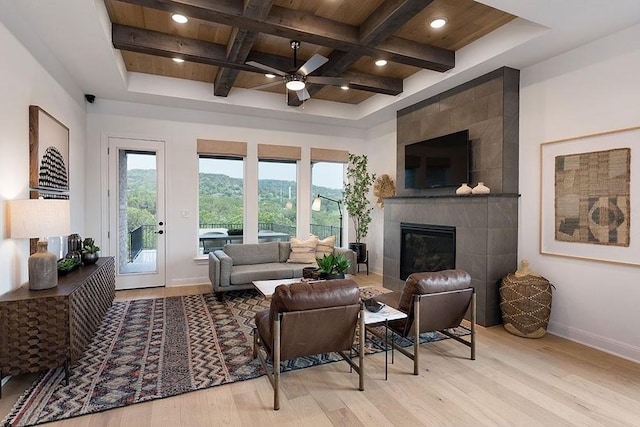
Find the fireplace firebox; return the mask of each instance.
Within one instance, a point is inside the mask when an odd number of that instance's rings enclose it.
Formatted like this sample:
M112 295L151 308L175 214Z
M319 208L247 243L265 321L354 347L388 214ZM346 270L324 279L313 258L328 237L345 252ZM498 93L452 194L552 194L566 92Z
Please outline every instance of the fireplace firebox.
M400 279L405 280L411 274L415 272L436 271L455 268L456 238L456 227L424 224L401 223Z

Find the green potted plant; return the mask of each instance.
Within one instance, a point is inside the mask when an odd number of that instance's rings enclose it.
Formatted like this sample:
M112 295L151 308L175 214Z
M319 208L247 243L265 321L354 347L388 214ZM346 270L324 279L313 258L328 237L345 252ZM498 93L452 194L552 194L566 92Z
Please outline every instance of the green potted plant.
M327 280L336 279L343 279L345 276L345 272L351 265L350 261L342 254L337 255L333 254L327 254L320 258L315 258L319 268L320 277Z
M370 189L375 180L375 174L368 173L368 159L366 155L356 155L350 153L347 169L347 181L344 187L344 196L343 198L347 212L353 223L355 231L355 242L349 243L349 248L357 253L357 263L366 262L366 244L361 242L362 238L366 237L371 219L371 214L372 208L367 197Z
M100 251L100 247L96 245L93 238L84 238L82 245L82 260L84 264L93 264L97 261L99 257L98 252Z

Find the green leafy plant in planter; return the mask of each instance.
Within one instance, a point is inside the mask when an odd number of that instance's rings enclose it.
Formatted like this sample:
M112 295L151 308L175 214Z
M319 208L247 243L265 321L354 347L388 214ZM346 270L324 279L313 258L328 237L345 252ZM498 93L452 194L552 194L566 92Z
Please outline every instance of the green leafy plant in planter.
M333 254L328 254L320 258L315 258L319 268L320 277L328 280L332 279L345 278L345 271L348 270L351 265L350 261L342 254L337 255Z
M362 243L361 239L366 237L371 220L371 214L372 208L367 197L370 189L375 180L376 176L368 172L368 159L366 155L356 155L350 153L347 169L347 181L344 186L344 194L343 198L345 206L349 216L353 222L355 233L355 243L350 243L348 247L357 253L357 261L360 263L366 261L366 244Z
M82 262L85 264L93 264L97 261L99 257L98 252L100 251L100 247L96 245L93 238L84 238L82 245Z

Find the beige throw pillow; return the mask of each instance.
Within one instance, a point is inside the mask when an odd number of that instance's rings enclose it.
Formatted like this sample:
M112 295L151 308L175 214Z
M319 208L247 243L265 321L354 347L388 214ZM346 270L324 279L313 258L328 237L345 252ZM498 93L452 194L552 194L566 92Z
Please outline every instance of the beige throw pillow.
M318 237L312 237L307 240L303 240L293 237L292 237L290 242L291 252L287 261L293 263L298 263L311 264L315 263L316 252L316 248L318 241Z
M335 244L336 236L330 236L326 238L318 241L316 248L316 258L323 258L323 256L333 254Z

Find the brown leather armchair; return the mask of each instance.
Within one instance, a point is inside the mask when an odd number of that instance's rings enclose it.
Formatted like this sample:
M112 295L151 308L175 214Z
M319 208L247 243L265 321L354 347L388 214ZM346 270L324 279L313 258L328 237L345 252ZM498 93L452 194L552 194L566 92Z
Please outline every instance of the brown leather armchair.
M360 345L357 365L345 352L353 347L356 328L360 331L358 336L364 336L364 314L357 285L353 280L331 280L326 282L306 283L297 283L289 285L281 285L276 288L271 300L270 308L256 314L255 319L253 356L259 358L274 390L274 410L279 409L280 362L304 356L333 352L339 353L359 375L359 390L364 390L363 362L364 358L364 346ZM273 363L273 374L268 368L261 347Z
M421 333L438 331L455 340L470 347L470 359L475 360L475 351L476 299L475 290L470 286L471 278L467 272L459 269L433 272L413 273L407 278L403 290L376 296L376 300L408 314L406 319L389 322L389 328L395 333L403 337L413 336L413 354L406 349L397 345L392 339L393 347L414 361L414 376L419 374L419 337ZM452 334L447 330L460 326L461 322L470 307L470 338L467 340Z

